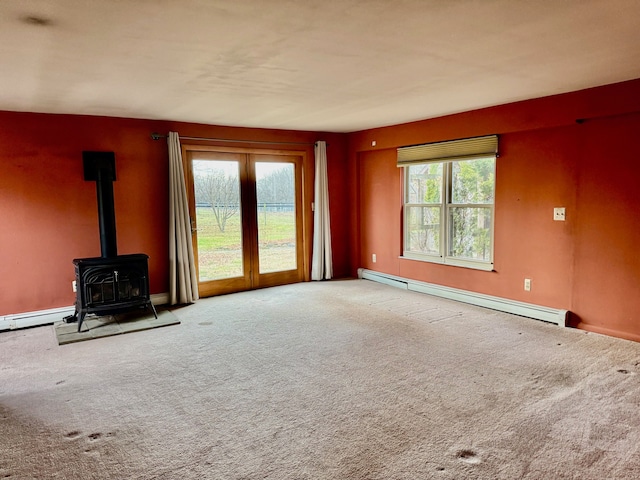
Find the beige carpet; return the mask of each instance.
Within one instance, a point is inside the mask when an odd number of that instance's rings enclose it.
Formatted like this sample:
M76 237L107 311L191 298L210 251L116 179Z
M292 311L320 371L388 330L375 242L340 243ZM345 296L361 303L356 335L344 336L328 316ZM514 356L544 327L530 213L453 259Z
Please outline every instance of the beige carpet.
M574 330L405 291L362 280L291 285L207 299L174 312L182 324L58 347L52 326L0 334L0 478L23 479L407 479L640 479L640 344Z

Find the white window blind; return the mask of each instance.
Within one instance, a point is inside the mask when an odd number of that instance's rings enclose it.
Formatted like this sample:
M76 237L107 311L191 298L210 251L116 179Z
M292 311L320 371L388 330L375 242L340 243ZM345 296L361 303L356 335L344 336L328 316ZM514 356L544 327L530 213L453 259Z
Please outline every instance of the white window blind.
M440 162L450 160L467 160L490 156L498 156L498 139L497 135L489 135L491 136L476 137L464 139L425 144L398 148L397 153L397 163L398 167L402 167L418 163L422 164Z

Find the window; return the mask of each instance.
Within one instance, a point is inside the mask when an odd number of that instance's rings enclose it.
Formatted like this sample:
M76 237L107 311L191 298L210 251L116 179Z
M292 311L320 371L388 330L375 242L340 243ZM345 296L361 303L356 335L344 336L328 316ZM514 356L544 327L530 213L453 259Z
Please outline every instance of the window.
M469 140L440 143L399 149L398 165L404 167L404 243L403 256L408 258L488 270L493 269L493 224L495 181L495 167L497 152L497 137L479 137L490 144L463 154L453 148L454 155L449 154L444 158L431 158L429 147L441 148L444 143L449 149ZM441 156L443 151L436 151L436 155ZM469 139L478 143L478 139ZM415 149L421 149L417 155Z

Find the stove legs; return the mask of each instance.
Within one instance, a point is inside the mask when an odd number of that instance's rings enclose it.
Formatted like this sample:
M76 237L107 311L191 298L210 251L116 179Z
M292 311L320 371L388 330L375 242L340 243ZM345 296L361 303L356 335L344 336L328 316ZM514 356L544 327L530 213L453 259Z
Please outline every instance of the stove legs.
M64 323L73 323L78 322L78 327L77 332L80 333L82 325L87 314L87 312L83 311L78 312L77 308L72 316L70 315L63 318ZM150 300L145 306L154 316L157 320L158 316L155 307Z

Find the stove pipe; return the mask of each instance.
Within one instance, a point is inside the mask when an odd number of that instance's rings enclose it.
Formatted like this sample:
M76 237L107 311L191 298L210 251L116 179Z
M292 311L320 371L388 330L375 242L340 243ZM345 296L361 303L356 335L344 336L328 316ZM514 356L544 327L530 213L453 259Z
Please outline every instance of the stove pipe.
M85 181L96 181L99 228L100 232L101 258L117 257L117 246L114 201L113 190L113 183L116 179L115 162L115 156L114 152L83 151L84 177Z

